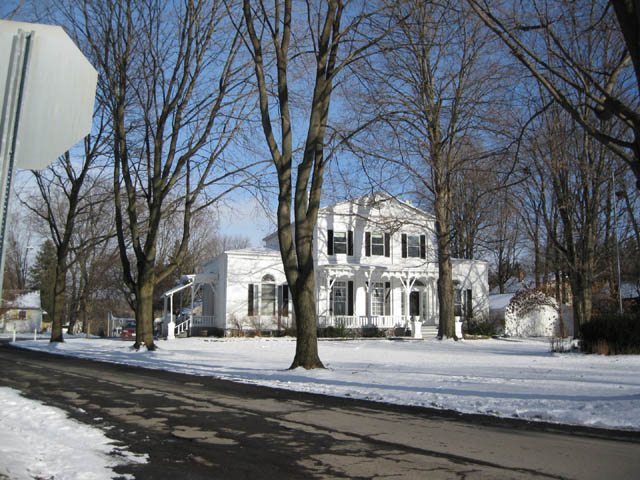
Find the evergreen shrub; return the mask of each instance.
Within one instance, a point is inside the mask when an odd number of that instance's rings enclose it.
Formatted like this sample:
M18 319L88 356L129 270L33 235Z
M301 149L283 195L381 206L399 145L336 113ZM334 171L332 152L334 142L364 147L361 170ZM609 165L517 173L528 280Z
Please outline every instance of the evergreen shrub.
M630 354L640 354L640 314L637 312L633 314L601 314L593 315L590 321L581 326L581 351L588 353L595 353L607 355Z

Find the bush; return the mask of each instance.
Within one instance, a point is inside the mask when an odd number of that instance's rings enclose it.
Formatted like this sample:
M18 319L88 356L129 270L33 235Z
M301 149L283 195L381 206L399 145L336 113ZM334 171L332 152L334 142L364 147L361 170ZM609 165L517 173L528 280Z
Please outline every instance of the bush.
M323 329L318 329L318 337L337 338L345 338L352 337L354 333L341 324L334 326L330 326Z
M593 315L590 321L581 326L581 351L589 353L596 353L606 355L629 354L640 354L640 315L637 313L633 314L609 314Z
M495 327L492 323L485 321L480 321L478 322L470 322L467 329L467 334L471 335L486 336L492 336L496 335Z
M373 326L375 327L366 327L362 329L362 336L365 338L378 338L385 337L386 335L386 331L377 327Z

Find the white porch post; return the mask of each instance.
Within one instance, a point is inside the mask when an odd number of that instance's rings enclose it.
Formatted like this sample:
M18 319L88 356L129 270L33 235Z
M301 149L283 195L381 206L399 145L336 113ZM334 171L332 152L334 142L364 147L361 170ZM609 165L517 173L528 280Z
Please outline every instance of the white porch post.
M191 301L190 320L190 321L189 325L190 331L193 326L193 314L194 306L195 286L195 282L191 284Z
M365 281L366 301L367 308L366 309L367 323L371 322L370 321L371 313L371 293L370 295L371 287L371 282L372 274L369 270L364 272L365 277Z
M170 298L170 311L168 327L167 334L167 339L170 340L175 339L175 325L173 311L173 294L171 294L169 298Z

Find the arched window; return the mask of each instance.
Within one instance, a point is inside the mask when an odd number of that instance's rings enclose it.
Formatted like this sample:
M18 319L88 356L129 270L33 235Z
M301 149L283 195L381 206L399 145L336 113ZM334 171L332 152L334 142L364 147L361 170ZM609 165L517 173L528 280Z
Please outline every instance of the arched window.
M275 279L272 274L267 274L262 277L261 294L261 306L260 311L261 315L276 315L276 290Z

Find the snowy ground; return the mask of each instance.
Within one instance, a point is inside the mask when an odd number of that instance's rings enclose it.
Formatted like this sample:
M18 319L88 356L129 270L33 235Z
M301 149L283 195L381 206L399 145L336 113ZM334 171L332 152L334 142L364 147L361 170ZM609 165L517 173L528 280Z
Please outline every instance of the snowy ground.
M409 405L414 405L501 416L608 428L640 430L640 356L604 356L575 353L551 354L548 341L511 339L451 341L399 341L381 340L319 341L319 352L327 370L287 370L294 356L296 342L292 339L231 339L191 338L157 342L158 350L137 352L132 349L132 342L113 339L68 339L62 344L50 344L46 341L18 341L18 346L61 354L219 378L281 388Z
M0 387L0 403L2 410L0 417L0 477L14 480L42 478L89 480L109 479L114 477L127 478L115 473L112 469L116 465L135 462L146 462L146 456L137 456L116 445L99 430L69 419L63 411L23 397L15 390L5 387Z

